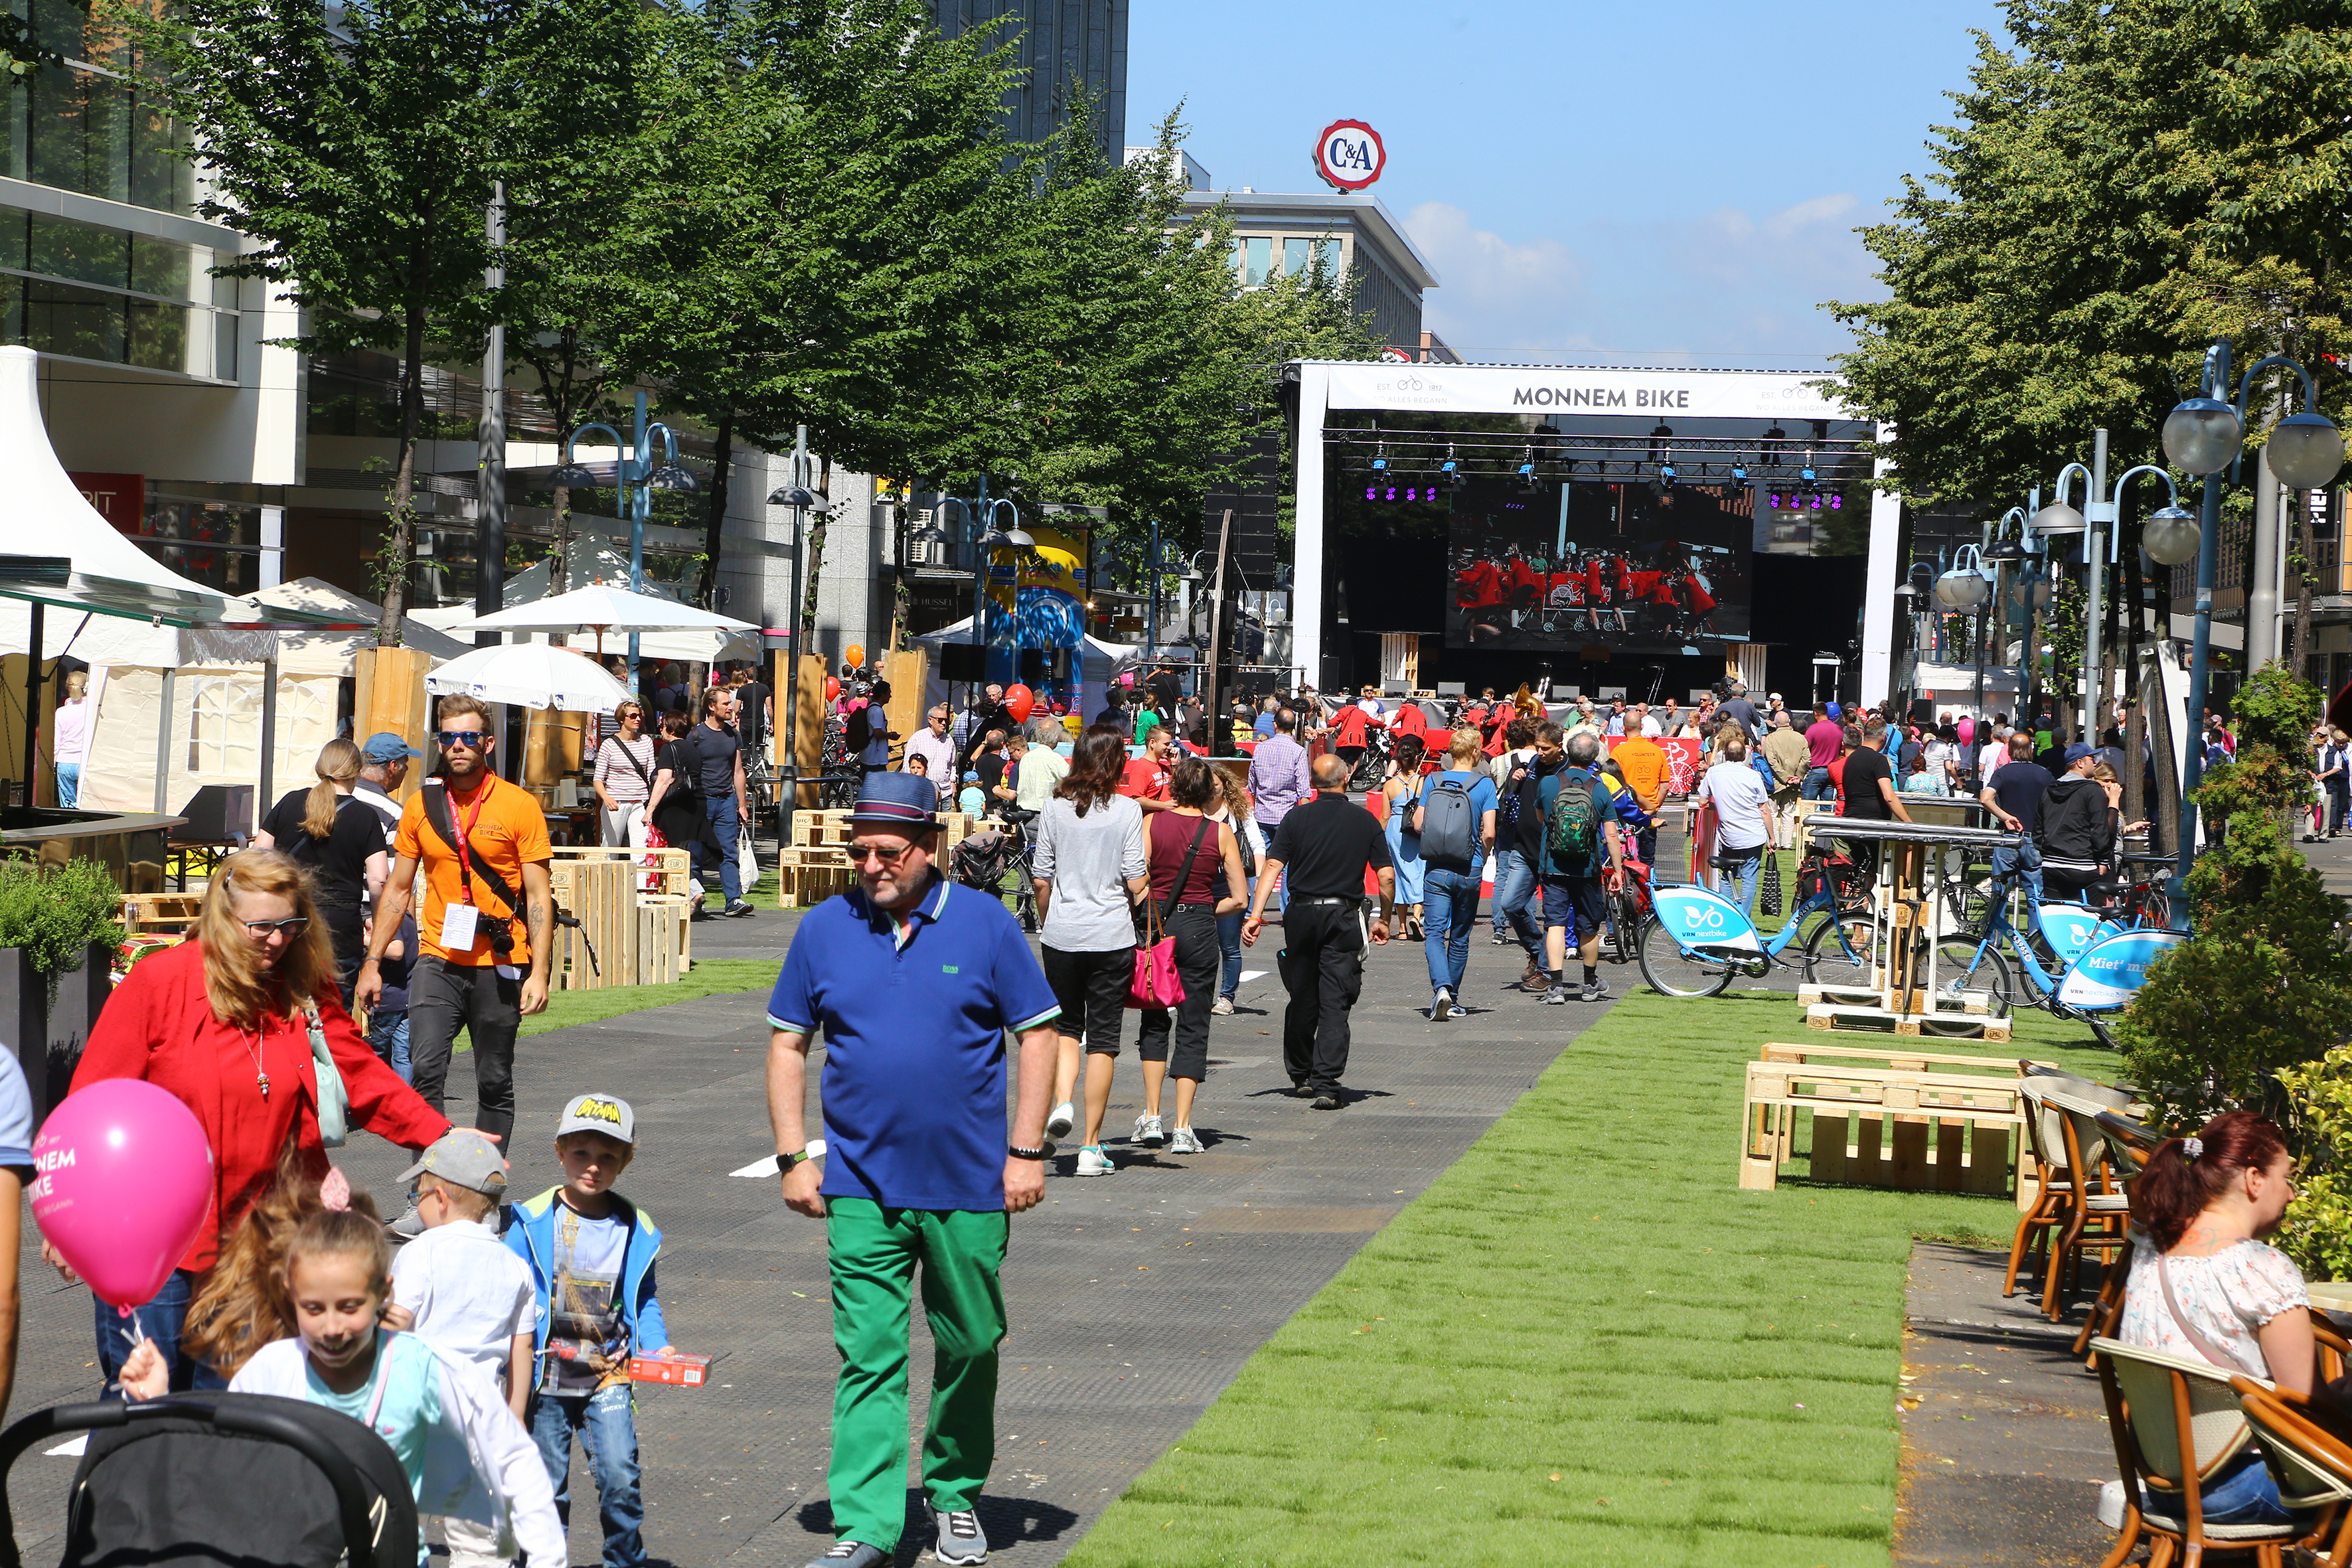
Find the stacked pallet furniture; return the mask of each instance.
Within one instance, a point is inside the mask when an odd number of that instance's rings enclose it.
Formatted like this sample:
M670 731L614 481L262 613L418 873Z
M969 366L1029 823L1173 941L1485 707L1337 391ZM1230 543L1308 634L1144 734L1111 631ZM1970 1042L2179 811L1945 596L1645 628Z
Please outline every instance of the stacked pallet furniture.
M685 896L639 894L636 900L637 931L635 984L667 984L682 977L691 967L691 898Z
M1772 1190L1780 1166L1792 1157L1800 1111L1811 1117L1811 1174L1814 1179L1897 1188L2010 1194L2013 1158L2021 1154L2026 1111L2018 1088L2027 1067L2048 1065L2002 1058L1877 1047L1769 1043L1747 1068L1739 1185L1746 1190Z
M791 843L779 849L777 871L780 907L786 909L812 907L853 887L856 879L845 853L852 830L846 810L799 810L794 813ZM943 867L950 865L953 850L971 831L971 818L961 813L944 813L937 858Z
M555 902L580 921L580 927L556 926L551 969L553 990L600 989L639 983L639 919L635 888L635 869L627 859L606 857L558 857L550 868Z
M202 893L136 893L124 896L121 918L126 936L145 935L178 936L190 932L204 898Z
M1873 887L1872 953L1875 959L1865 984L1844 987L1808 985L1799 992L1808 1028L2005 1042L2012 1036L2008 1017L1992 1016L1992 997L1985 991L1955 991L1938 983L1938 942L1942 932L1937 911L1941 864L1948 852L2014 843L2010 835L1969 827L1845 818L1815 813L1802 823L1804 833L1875 847L1877 867Z
M638 891L672 897L691 896L691 853L687 848L634 849L625 847L555 846L552 852L557 864L569 859L611 859L634 864L639 872Z

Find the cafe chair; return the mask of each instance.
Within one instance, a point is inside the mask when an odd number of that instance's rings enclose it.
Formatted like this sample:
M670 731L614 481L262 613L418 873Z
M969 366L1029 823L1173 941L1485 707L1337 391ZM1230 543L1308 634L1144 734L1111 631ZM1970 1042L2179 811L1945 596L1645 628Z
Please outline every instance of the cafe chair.
M2316 1516L2299 1545L2330 1564L2345 1564L2352 1549L2352 1447L2325 1407L2315 1407L2312 1397L2243 1376L2231 1378L2231 1388L2290 1508L2316 1510Z
M2084 1252L2103 1253L2110 1278L2119 1273L2116 1258L2128 1249L2129 1201L2108 1159L2107 1143L2096 1121L2098 1106L2045 1088L2042 1092L2042 1102L2055 1114L2063 1164L2073 1179L2062 1228L2044 1262L2042 1311L2053 1323L2063 1319L2068 1294L2077 1284Z
M2073 1353L2087 1360L2087 1347L2095 1335L2114 1335L2120 1320L2135 1249L2141 1237L2136 1226L2126 1221L2126 1242L2105 1270L2101 1290L2074 1343ZM2105 1142L2110 1167L2122 1173L2126 1191L2162 1135L2110 1110L2094 1119Z
M2284 1568L2285 1549L2303 1543L2309 1532L2293 1524L2207 1524L2202 1517L2199 1486L2237 1458L2253 1439L2253 1430L2229 1373L2206 1362L2174 1356L2102 1337L2093 1341L2096 1369L2125 1489L2125 1512L2116 1544L2100 1568L2119 1568L2145 1538L2149 1546L2149 1568L2200 1563L2208 1552L2251 1552L2259 1568ZM2290 1507L2301 1506L2298 1493L2288 1498Z
M2043 1269L2046 1279L2053 1232L2062 1232L2070 1220L2074 1196L2074 1176L2063 1162L2063 1114L2045 1104L2045 1089L2031 1076L2021 1080L2020 1094L2024 1103L2026 1137L2035 1163L2039 1184L2034 1202L2020 1218L2012 1241L2002 1291L2004 1299L2014 1296L2021 1266L2037 1250L2044 1255Z

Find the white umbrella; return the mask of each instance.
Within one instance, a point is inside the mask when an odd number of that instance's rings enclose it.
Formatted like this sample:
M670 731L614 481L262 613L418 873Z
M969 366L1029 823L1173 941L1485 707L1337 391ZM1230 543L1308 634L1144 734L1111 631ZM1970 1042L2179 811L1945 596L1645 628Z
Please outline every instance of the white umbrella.
M576 650L543 643L525 643L477 648L427 672L425 686L432 695L468 694L490 702L573 711L605 712L632 699L630 693L599 665Z
M568 634L716 630L757 631L758 626L675 601L599 584L582 589L520 604L488 616L454 624L449 630L529 631Z

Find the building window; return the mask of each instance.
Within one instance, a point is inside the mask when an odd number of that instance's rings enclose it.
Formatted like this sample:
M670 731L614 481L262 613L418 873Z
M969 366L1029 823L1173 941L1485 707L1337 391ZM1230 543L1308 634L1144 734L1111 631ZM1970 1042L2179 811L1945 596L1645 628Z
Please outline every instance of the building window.
M1305 238L1290 237L1284 240L1284 274L1287 277L1296 277L1309 267L1309 247L1312 242Z
M1273 238L1269 236L1236 236L1233 243L1234 261L1244 287L1253 288L1264 286L1271 273Z
M18 209L0 208L0 340L58 355L234 380L236 363L236 316L194 304L201 289L234 302L234 283L217 288L208 275L213 251Z
M8 119L6 173L13 177L114 201L185 215L194 205L193 166L180 154L186 139L142 79L148 67L121 42L120 29L87 6L68 0L25 0L9 7L26 16L34 39L64 54L70 65L26 74L5 102Z

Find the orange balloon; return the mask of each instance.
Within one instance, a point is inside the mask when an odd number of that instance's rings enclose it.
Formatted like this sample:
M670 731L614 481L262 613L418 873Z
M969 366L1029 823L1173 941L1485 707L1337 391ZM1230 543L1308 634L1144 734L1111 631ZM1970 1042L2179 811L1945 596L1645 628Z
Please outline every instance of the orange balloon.
M850 665L862 667L865 663L865 651L862 645L850 645L845 651L845 658Z
M1034 695L1025 685L1014 684L1006 689L1003 704L1016 724L1025 722L1034 706Z

